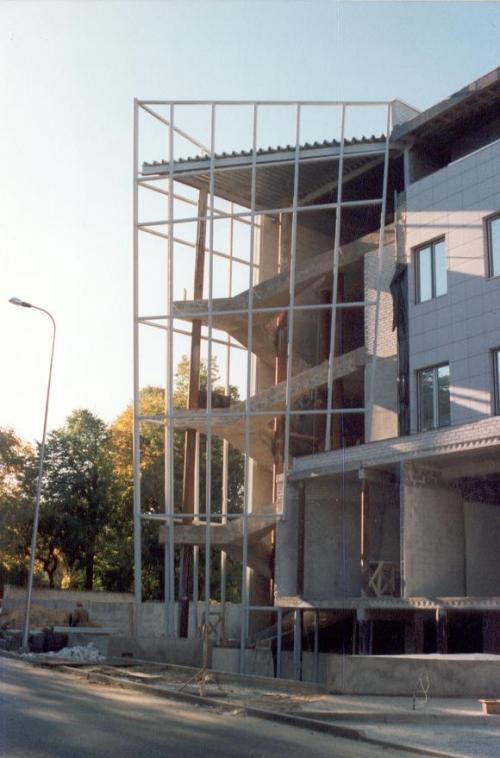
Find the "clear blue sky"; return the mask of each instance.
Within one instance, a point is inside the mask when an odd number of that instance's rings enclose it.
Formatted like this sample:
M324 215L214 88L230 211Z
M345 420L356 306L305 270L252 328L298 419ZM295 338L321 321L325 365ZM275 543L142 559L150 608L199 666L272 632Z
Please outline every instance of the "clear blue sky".
M0 172L0 336L2 348L0 426L10 426L27 439L40 439L49 345L49 325L41 314L6 304L12 294L49 308L57 319L59 329L49 427L60 426L71 409L86 406L110 422L132 398L131 204L132 98L144 98L402 99L423 110L499 64L500 4L484 2L336 2L332 0L241 0L124 1L0 2Z

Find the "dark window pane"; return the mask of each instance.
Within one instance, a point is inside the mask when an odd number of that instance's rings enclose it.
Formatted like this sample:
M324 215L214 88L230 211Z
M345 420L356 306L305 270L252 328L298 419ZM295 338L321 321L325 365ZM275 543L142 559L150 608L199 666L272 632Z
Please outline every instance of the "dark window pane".
M435 427L434 414L434 378L435 374L434 369L428 369L419 372L420 427L422 431Z
M447 293L447 277L446 254L445 244L444 240L434 243L434 257L435 279L435 295L436 297Z
M432 299L432 274L431 251L429 246L418 251L418 301L423 302Z
M444 426L450 424L451 420L450 407L450 374L449 367L447 364L446 366L442 366L437 369L438 397L438 426Z
M498 217L489 221L489 232L488 236L491 270L491 275L495 276L500 274L500 217Z

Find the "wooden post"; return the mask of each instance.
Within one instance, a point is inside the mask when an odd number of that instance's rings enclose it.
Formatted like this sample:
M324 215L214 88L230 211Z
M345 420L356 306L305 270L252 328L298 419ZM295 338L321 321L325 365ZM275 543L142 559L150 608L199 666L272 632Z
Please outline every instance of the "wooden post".
M205 258L207 202L208 194L206 190L200 190L198 204L198 215L193 294L193 300L203 299L204 268ZM179 584L179 637L188 637L189 615L189 600L191 588L192 564L193 547L184 545L181 549ZM183 514L194 514L195 490L197 484L195 474L196 450L196 430L188 429L185 434L183 482ZM199 401L201 352L201 320L193 320L191 334L190 368L187 409L199 409ZM183 524L190 524L193 519L184 519Z

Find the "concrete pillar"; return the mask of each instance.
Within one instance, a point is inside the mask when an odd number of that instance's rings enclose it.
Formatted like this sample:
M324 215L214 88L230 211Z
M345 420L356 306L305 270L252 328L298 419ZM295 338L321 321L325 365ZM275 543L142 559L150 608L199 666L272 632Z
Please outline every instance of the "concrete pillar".
M446 654L448 651L448 639L447 616L447 611L441 608L436 610L436 640L437 652L441 654Z
M318 683L319 673L319 612L315 610L314 619L314 681Z
M373 622L368 618L368 614L363 610L357 610L357 627L358 649L358 654L363 655L372 655L373 635Z
M297 681L301 679L302 642L302 610L294 610L294 630L293 651L294 673L294 677Z
M412 618L405 623L405 654L422 654L424 651L424 616L420 613L415 613Z
M484 612L482 619L483 653L500 654L500 612L496 611Z

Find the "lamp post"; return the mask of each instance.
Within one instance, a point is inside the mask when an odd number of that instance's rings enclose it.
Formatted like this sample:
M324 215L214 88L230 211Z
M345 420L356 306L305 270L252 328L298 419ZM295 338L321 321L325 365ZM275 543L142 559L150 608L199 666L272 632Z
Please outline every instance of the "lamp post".
M38 476L35 509L32 533L30 563L26 599L22 646L22 652L29 652L29 647L28 642L30 619L34 568L40 508L43 466L44 462L48 411L51 381L56 331L56 324L54 319L48 311L42 308L15 297L9 299L9 302L15 305L27 308L32 308L46 314L52 322L53 330L50 363L45 408L42 440L40 452Z

